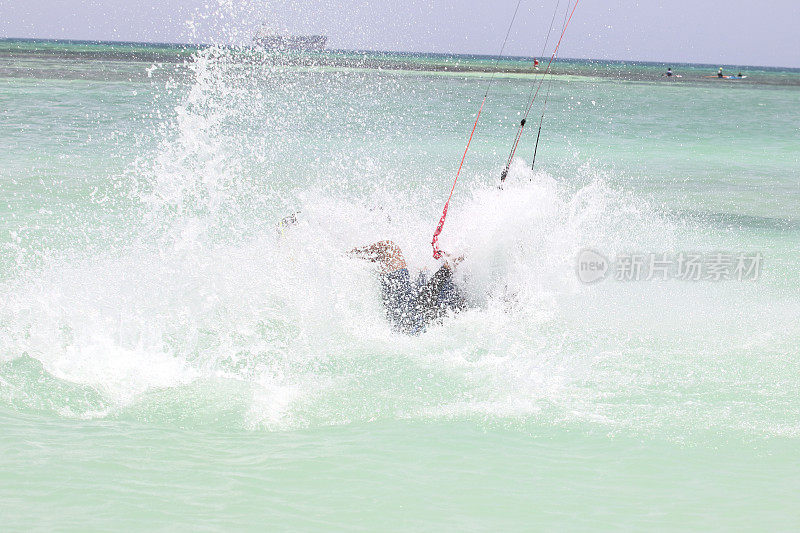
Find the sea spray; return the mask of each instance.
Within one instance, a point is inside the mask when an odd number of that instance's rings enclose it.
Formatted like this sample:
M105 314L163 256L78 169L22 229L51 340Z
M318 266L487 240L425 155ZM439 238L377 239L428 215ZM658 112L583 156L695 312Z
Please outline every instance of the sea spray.
M471 79L287 65L268 53L213 47L201 51L167 85L174 94L154 102L161 120L132 124L144 130L139 154L123 175L112 177L125 215L104 230L119 237L47 251L36 266L24 263L1 283L2 400L15 409L31 409L61 418L96 418L198 427L280 430L391 421L477 420L488 425L511 423L534 432L544 425L682 437L691 432L745 430L756 435L793 435L798 427L789 414L793 400L780 392L795 389L795 374L785 372L780 358L790 353L798 331L775 317L797 316L796 298L786 291L787 269L755 283L605 282L589 287L575 275L575 259L586 248L610 258L625 252L680 252L734 244L741 234L670 215L646 194L618 186L631 175L582 155L579 140L546 149L533 174L519 158L500 192L493 158L504 141L502 102L515 100L516 92L501 85L465 168L464 188L455 194L442 248L467 256L457 279L469 296L471 309L441 321L417 339L394 334L385 321L377 279L370 266L346 255L348 248L390 238L402 247L412 270L437 268L430 258L430 234L462 140L459 125L469 121L473 111L456 99L475 87ZM555 139L575 137L573 115L554 116ZM14 240L9 249L26 256L35 252L25 240ZM298 224L280 231L276 222L295 212ZM774 401L740 403L767 394Z

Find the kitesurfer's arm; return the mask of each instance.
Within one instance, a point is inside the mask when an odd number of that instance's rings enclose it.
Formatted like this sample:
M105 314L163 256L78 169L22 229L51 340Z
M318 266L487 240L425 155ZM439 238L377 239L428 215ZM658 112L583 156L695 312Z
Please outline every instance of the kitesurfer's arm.
M386 273L392 272L408 267L401 250L394 242L387 240L382 241L366 246L353 248L349 253L372 262L377 262L380 266L381 272Z

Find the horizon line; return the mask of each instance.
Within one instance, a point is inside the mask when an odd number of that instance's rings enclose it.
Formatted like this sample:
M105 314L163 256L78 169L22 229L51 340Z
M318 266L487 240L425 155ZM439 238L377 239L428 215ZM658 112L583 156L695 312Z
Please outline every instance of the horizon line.
M230 48L243 47L248 45L224 44L171 42L151 41L127 41L119 40L51 38L41 37L0 37L0 41L18 41L75 44L137 45L150 46L161 46L191 48L199 48L217 46ZM555 60L570 61L592 61L616 63L636 63L658 65L686 65L715 68L715 65L733 67L741 67L761 69L780 69L800 71L800 66L796 67L777 65L752 65L728 63L699 63L683 61L674 61L643 59L608 59L585 57L560 57ZM367 49L329 48L322 51L335 52L416 54L424 54L449 57L459 57L459 56L476 58L520 60L545 58L549 56L535 56L499 55L469 52L445 52Z

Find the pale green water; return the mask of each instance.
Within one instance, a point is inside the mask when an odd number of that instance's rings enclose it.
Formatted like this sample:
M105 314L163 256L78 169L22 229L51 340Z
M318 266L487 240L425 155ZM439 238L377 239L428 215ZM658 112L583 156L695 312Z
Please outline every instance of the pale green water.
M517 165L504 192L495 189L531 81L525 74L497 76L441 238L446 248L468 251L466 286L476 307L412 339L393 333L385 323L374 273L341 252L376 238L393 238L403 247L413 268L432 266L429 243L487 79L486 74L275 65L272 59L210 51L190 65L116 60L108 57L0 56L0 339L0 514L7 529L100 529L441 530L794 529L800 526L800 289L800 118L798 72L751 68L746 82L704 81L705 67L683 66L686 79L661 80L658 66L614 65L614 76L574 61L554 83L534 174ZM585 246L607 253L701 251L762 252L765 270L757 282L578 282L573 259ZM299 208L301 223L279 240L274 223ZM530 162L535 126L526 131L518 156Z

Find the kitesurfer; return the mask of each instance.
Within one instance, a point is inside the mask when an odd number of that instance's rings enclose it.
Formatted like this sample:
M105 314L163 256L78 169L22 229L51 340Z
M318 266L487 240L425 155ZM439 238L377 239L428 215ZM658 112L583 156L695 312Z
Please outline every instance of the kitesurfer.
M401 249L394 242L386 240L351 250L351 254L378 264L381 281L382 297L389 321L394 330L411 335L419 335L430 324L450 312L462 311L466 306L464 295L453 280L453 270L463 257L454 258L446 253L443 263L436 273L427 279L423 271L413 283Z

